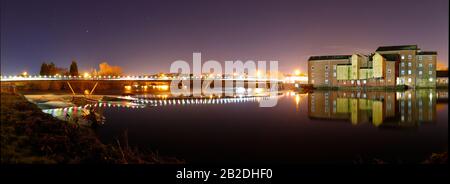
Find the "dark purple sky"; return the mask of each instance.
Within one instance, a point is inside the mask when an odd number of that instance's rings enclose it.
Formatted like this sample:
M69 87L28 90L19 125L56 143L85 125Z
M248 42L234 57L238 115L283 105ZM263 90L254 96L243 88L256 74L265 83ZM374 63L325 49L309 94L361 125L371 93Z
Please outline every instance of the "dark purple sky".
M106 61L110 64L122 66L127 74L143 74L159 72L168 72L171 62L181 59L192 62L192 52L202 52L203 61L210 59L221 61L228 60L278 60L280 71L291 72L297 67L305 71L307 58L311 55L366 53L374 51L378 46L385 45L417 44L424 50L433 50L438 52L438 61L447 65L448 61L448 0L322 0L261 1L257 0L248 1L228 0L193 1L107 0L28 0L1 0L1 74L16 74L24 70L37 74L43 61L52 61L60 66L68 67L72 59L77 60L82 71L95 67L102 61Z

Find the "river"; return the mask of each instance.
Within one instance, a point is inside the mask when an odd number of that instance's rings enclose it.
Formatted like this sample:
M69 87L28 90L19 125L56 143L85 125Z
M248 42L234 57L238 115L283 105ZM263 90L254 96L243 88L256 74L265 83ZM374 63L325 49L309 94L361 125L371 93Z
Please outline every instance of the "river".
M143 94L129 96L140 100L132 103L103 102L94 105L107 121L97 131L102 141L114 143L115 139L126 131L130 145L155 151L162 155L174 156L185 160L189 163L260 163L293 164L342 163L371 163L375 160L381 160L388 163L421 163L434 152L448 151L448 91L423 89L400 92L375 92L315 91L308 93L298 93L291 91L284 91L275 98L279 101L275 107L259 108L260 97L253 96L245 97L193 99L186 98L172 99L165 95ZM69 104L65 107L50 108L46 105L43 111L60 118L67 118L67 112L71 118L80 113L80 108ZM61 94L52 94L53 97L65 96Z

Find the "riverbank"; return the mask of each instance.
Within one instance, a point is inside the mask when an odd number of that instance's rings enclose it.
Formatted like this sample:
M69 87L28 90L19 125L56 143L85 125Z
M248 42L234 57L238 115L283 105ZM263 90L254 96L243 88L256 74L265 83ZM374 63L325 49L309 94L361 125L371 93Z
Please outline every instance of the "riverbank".
M103 144L98 138L94 129L87 125L81 125L57 119L48 114L43 113L36 105L27 101L26 98L19 94L7 93L1 93L1 164L29 163L39 163L52 164L67 163L72 164L83 163L102 163L125 164L177 164L185 162L172 157L163 157L150 151L145 152L129 146L126 133L120 138L116 140L116 144Z

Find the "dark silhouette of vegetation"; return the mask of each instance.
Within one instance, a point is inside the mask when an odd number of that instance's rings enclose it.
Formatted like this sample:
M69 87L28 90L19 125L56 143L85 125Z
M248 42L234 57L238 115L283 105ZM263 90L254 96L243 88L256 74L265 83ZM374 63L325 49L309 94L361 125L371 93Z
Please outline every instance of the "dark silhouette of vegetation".
M56 66L52 61L48 66L48 74L46 75L56 75L57 71Z
M40 70L40 75L47 75L49 73L48 64L44 62L45 63L42 63Z
M116 163L120 164L137 163L149 164L158 163L182 163L184 162L170 157L159 157L157 153L141 151L135 148L133 149L128 147L127 138L121 144L118 138L116 144L103 144L98 138L94 130L90 127L86 125L81 125L76 122L62 121L42 112L36 105L29 102L22 95L7 93L1 93L1 150L1 163L102 163Z
M446 151L444 152L432 153L430 157L423 162L425 164L448 164L448 152Z
M79 74L77 65L76 61L72 61L71 66L70 64L70 69L69 71L70 75L74 76L78 76Z
M52 62L49 64L48 64L44 62L41 66L40 73L40 75L46 75L51 76L59 74L60 75L69 75L69 73L66 68L60 68L56 67L56 65Z
M444 152L435 152L430 155L422 161L421 160L420 164L448 164L448 152L446 151L442 151ZM393 160L387 161L382 159L376 158L364 158L360 156L357 156L359 157L355 160L354 161L355 164L396 164L407 163L400 160Z

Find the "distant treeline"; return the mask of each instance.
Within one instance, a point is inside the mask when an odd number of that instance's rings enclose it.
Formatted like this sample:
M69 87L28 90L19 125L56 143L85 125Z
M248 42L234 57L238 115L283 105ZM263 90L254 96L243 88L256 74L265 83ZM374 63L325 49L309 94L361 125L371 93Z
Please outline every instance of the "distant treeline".
M72 62L68 71L67 68L59 68L52 62L48 64L45 62L41 65L40 74L41 75L58 75L56 74L63 75L67 75L78 76L79 74L77 65L76 61L72 61Z

